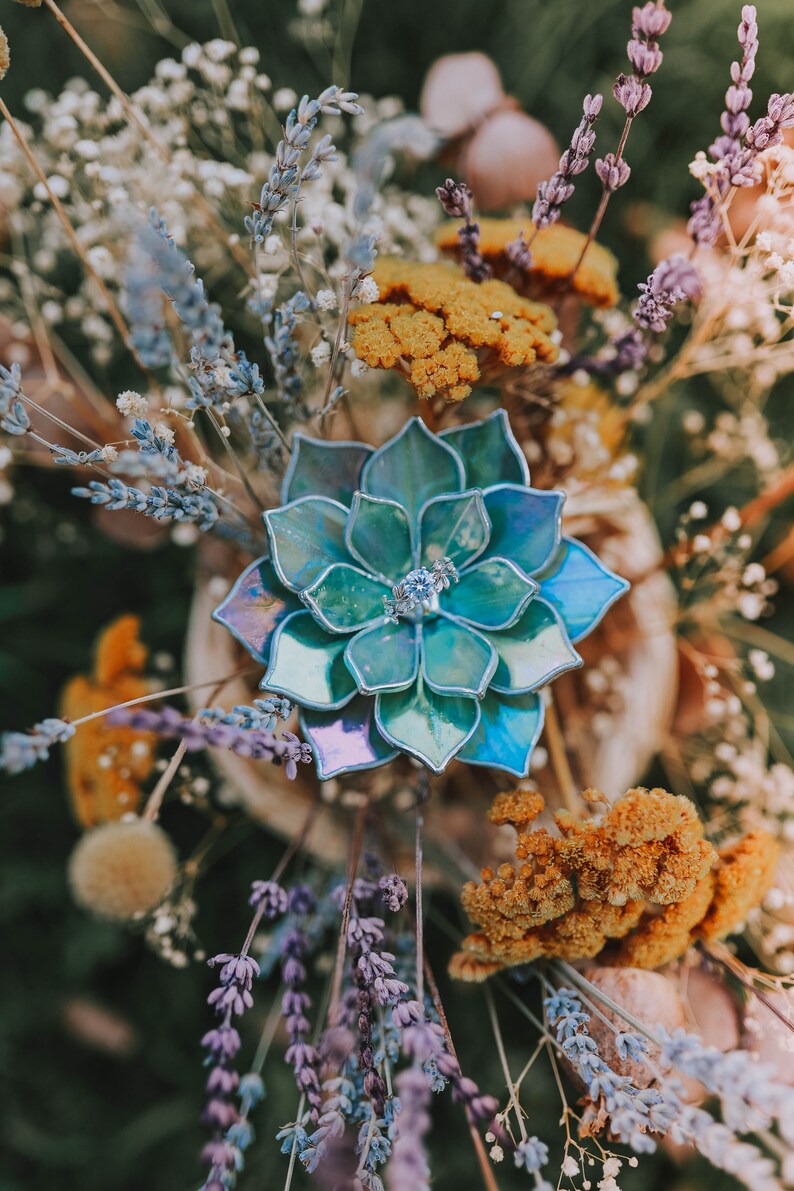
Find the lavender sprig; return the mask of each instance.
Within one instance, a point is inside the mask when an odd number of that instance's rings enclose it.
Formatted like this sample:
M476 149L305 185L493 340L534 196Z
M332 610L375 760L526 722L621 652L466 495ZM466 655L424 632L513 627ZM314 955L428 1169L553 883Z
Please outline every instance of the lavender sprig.
M215 498L206 493L183 493L172 487L153 486L149 493L128 485L119 479L113 478L106 483L99 481L90 481L86 487L72 488L72 495L87 499L94 505L101 505L113 511L125 509L141 512L145 515L159 521L173 520L177 522L195 523L201 531L211 530L221 515Z
M109 713L107 719L110 724L123 724L138 730L152 732L164 738L181 738L188 752L198 751L208 746L227 749L239 755L284 765L286 776L291 780L297 776L297 764L311 762L311 747L291 733L285 731L279 739L270 731L214 722L208 723L182 715L177 709L165 706L158 711L119 708Z
M573 133L569 146L560 157L558 169L549 180L539 184L532 212L532 221L536 230L547 228L560 219L562 208L574 193L575 187L572 179L586 171L595 142L596 135L593 129L602 108L603 98L599 93L593 96L588 94L583 101L583 116Z
M14 775L33 767L40 761L46 761L49 757L50 749L55 745L69 740L75 733L74 725L58 718L48 718L35 725L29 733L7 732L0 735L0 770Z
M311 1006L311 999L303 988L307 976L304 958L310 946L299 922L314 910L315 898L309 886L297 886L290 891L288 907L298 915L296 923L287 932L281 941L282 977L286 987L282 1000L281 1010L287 1027L290 1043L285 1058L292 1065L298 1091L306 1097L311 1121L316 1124L319 1120L322 1106L322 1094L318 1075L319 1051L307 1040L310 1024L307 1014Z
M385 922L377 917L351 917L348 926L348 944L351 949L354 975L358 990L358 1025L360 1040L358 1051L359 1068L363 1075L364 1091L371 1101L373 1111L378 1119L385 1114L386 1086L376 1064L372 1041L376 1005L394 1005L408 990L407 985L396 979L391 961L395 958L392 953L378 949L384 938Z
M448 177L444 185L436 188L436 194L445 213L452 218L462 219L463 223L457 234L461 250L461 265L467 277L476 283L480 283L492 277L493 273L491 266L486 263L479 250L480 232L479 224L474 218L472 193L468 186Z

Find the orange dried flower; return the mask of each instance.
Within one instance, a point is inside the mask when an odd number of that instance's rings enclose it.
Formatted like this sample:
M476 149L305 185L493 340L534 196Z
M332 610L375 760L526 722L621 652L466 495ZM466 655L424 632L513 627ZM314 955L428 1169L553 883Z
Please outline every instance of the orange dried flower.
M75 817L86 828L118 818L138 808L142 795L141 785L152 772L156 736L124 726L109 727L102 718L84 724L65 746L67 784ZM60 715L72 720L145 695L149 688L141 675L148 652L139 639L140 620L134 616L123 616L104 628L96 643L93 674L74 676L66 686L61 697Z
M558 349L549 336L557 324L551 308L519 296L512 288L497 280L474 284L453 264L403 261L395 258L379 258L373 272L381 300L356 308L348 318L354 330L352 342L356 355L370 366L389 369L399 368L410 380L420 397L443 396L452 402L464 399L477 381L504 369L551 361L557 358Z
M569 277L576 265L585 242L585 236L574 229L558 223L534 233L529 219L506 219L484 218L479 220L480 232L479 251L498 277L510 276L511 282L516 279L516 272L506 254L506 246L523 232L531 242L532 265L530 271L521 278L534 296L542 297L558 283ZM605 248L593 241L588 248L585 256L571 282L571 292L592 305L606 307L615 305L620 295L616 281L617 259ZM443 251L457 255L459 247L457 222L452 221L441 226L436 236L436 242Z
M698 934L706 939L717 940L725 937L744 923L749 912L759 904L772 886L780 850L777 841L767 832L759 829L752 832L720 851L720 863L715 875L715 890L711 906L699 926Z

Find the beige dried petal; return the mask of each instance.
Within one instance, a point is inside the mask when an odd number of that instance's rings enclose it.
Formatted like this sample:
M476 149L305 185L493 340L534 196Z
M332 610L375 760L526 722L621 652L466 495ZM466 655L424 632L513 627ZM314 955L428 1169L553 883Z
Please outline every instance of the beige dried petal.
M502 110L487 118L464 147L460 161L460 171L473 192L476 206L480 211L492 211L533 200L539 183L550 177L557 168L560 151L555 139L545 126L521 111Z
M420 113L430 126L447 138L457 137L476 127L486 114L501 104L505 98L498 69L487 55L477 52L446 55L438 59L431 67L425 79L420 99Z

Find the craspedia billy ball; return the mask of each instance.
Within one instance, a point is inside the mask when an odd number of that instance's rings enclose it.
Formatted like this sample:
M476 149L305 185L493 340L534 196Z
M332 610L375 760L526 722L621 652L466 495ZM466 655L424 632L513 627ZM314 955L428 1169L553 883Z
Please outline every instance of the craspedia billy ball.
M101 917L118 921L130 921L147 913L160 903L176 882L178 862L174 846L165 831L156 824L138 817L128 816L121 820L106 823L87 832L77 844L69 860L68 876L74 898L80 906Z

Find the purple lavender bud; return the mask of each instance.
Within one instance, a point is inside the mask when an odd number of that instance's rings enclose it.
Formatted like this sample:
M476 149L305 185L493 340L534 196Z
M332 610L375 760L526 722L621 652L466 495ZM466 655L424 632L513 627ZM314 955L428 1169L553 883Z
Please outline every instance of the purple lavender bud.
M635 73L640 78L644 78L656 72L662 63L663 54L656 44L649 44L644 41L633 39L627 45L627 55Z
M632 37L655 40L666 32L672 19L672 14L665 8L663 3L659 5L649 0L642 8L634 7L632 17Z
M408 900L408 891L404 881L396 873L381 878L379 883L383 900L391 912L398 912Z
M664 260L656 267L649 280L654 293L670 293L679 290L687 300L696 301L703 295L703 285L701 277L694 265L680 253Z
M629 117L634 119L648 104L652 96L652 92L650 86L634 76L627 76L621 73L613 87L613 95Z
M297 916L304 916L314 912L317 902L316 895L310 886L301 883L293 885L288 894L288 911Z
M532 254L527 243L522 230L515 239L507 243L505 247L505 253L508 260L513 267L523 272L529 272L532 264Z
M445 184L436 188L436 194L446 214L453 218L469 219L472 212L472 197L470 189L463 183L458 182L448 177Z
M423 1020L424 1016L424 1009L418 1001L410 1000L395 1005L392 1011L392 1019L395 1026L400 1029L404 1029Z
M257 910L261 910L264 917L272 919L284 913L288 905L288 896L281 886L272 881L257 880L252 883L252 890L248 903Z
M612 193L619 189L627 182L631 172L630 167L622 158L618 159L614 154L610 153L602 159L597 159L595 163L595 170L605 189L608 193Z
M588 124L593 124L599 116L603 102L603 96L599 94L592 96L588 93L583 102L583 110L584 118Z

